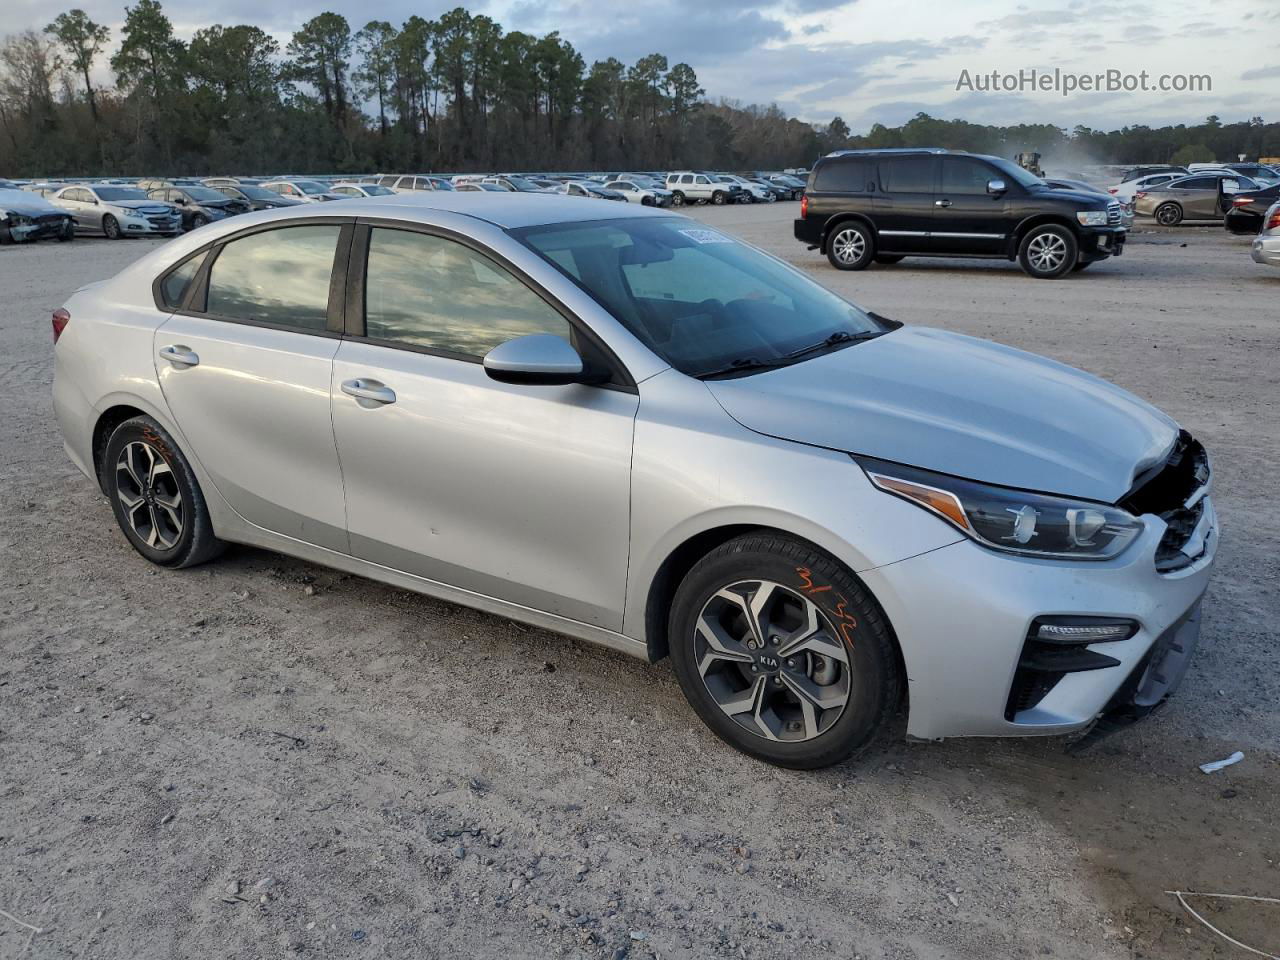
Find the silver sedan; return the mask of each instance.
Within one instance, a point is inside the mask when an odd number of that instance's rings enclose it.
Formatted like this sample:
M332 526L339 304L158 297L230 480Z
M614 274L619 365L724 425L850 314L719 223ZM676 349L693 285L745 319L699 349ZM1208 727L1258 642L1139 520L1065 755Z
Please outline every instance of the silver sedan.
M1161 411L1094 376L994 343L884 319L835 296L803 273L718 230L649 206L506 193L410 194L254 213L212 225L151 252L112 279L76 293L54 315L56 412L70 457L103 490L125 538L147 562L177 568L211 560L228 541L255 545L574 636L652 661L668 656L691 707L723 740L753 756L796 769L836 763L869 744L908 702L907 734L917 737L1101 733L1148 713L1176 687L1197 640L1199 608L1218 542L1205 449Z

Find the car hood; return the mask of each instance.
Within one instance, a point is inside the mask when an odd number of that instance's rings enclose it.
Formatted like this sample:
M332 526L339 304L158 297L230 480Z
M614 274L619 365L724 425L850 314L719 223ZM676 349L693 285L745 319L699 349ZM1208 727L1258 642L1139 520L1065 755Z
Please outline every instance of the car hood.
M1077 189L1060 189L1046 186L1037 191L1042 195L1046 194L1059 199L1063 199L1084 204L1096 204L1101 202L1104 206L1108 202L1116 199L1113 195L1097 192L1088 192Z
M145 199L142 200L103 201L105 205L145 212L157 213L168 212L172 209L172 205L166 202Z
M735 379L706 381L706 386L730 416L752 431L787 440L893 461L983 482L1112 503L1130 490L1137 475L1167 457L1179 433L1175 421L1130 393L1082 371L1014 348L940 330L910 327L779 369Z
M7 189L0 189L0 210L10 214L19 214L25 216L35 217L47 215L53 213L66 213L62 209L55 206L40 196L27 191Z

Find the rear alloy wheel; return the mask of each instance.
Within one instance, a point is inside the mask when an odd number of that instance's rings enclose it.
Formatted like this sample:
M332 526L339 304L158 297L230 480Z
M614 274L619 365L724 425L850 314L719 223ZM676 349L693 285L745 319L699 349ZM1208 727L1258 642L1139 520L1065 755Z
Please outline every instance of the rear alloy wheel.
M176 568L197 565L219 554L225 545L215 537L208 510L193 471L168 434L152 417L140 416L120 424L109 437L101 463L102 481L119 525L132 546L146 559L160 566Z
M874 245L869 229L860 223L848 222L837 226L827 240L827 254L829 262L837 269L846 270L864 270L874 259Z
M114 216L108 214L103 217L102 224L103 233L106 238L113 240L120 239L122 235L118 222Z
M1174 226L1180 223L1183 218L1183 212L1181 207L1175 203L1165 203L1156 209L1155 214L1155 218L1157 222L1164 226Z
M1019 262L1025 272L1033 278L1042 279L1057 278L1068 272L1078 260L1078 244L1074 235L1068 228L1054 224L1047 224L1029 229L1019 247Z
M669 633L673 665L688 702L719 737L737 749L772 763L801 770L838 763L869 743L886 724L900 697L900 675L890 635L876 604L845 568L810 546L783 536L762 533L745 535L722 546L699 562L680 585L671 612Z

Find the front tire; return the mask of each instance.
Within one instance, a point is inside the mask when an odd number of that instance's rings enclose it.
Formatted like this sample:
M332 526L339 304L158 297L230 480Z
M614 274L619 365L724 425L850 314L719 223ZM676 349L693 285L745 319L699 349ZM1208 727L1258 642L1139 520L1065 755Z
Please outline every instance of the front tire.
M686 200L684 194L679 191L674 191L672 197L672 207L680 207L686 204Z
M1078 244L1074 234L1068 228L1055 224L1046 224L1032 228L1026 233L1019 246L1019 262L1024 272L1035 279L1052 279L1060 277L1071 270L1078 258Z
M74 240L76 233L74 222L68 222L56 238L58 242L68 242Z
M221 552L225 545L215 536L207 507L193 470L169 434L152 417L140 416L118 425L108 440L100 466L103 485L120 528L137 552L157 566L183 568L206 562Z
M712 196L712 203L715 205L724 205L727 200L727 195L721 191L715 191Z
M209 222L208 218L201 214L196 214L191 221L191 229L193 230L203 226Z
M1183 210L1177 203L1165 203L1156 209L1154 215L1157 222L1164 226L1176 226L1183 220Z
M858 222L846 222L837 226L827 239L826 248L827 257L832 266L841 270L863 270L875 259L874 242L869 228Z
M886 727L901 698L902 678L896 649L888 625L874 600L846 568L815 548L790 537L764 533L740 536L711 552L692 569L679 587L670 613L669 636L674 669L688 702L714 733L734 748L767 762L795 769L810 769L842 762L866 747Z
M118 222L115 217L109 214L103 216L102 227L104 235L107 239L116 240L121 238L122 234Z

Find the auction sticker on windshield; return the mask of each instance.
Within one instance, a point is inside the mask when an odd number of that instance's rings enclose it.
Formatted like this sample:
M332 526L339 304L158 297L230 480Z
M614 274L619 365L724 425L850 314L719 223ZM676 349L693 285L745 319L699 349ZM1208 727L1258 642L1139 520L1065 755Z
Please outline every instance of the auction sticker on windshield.
M733 239L708 229L680 229L680 233L697 243L702 244L727 243L734 243Z

